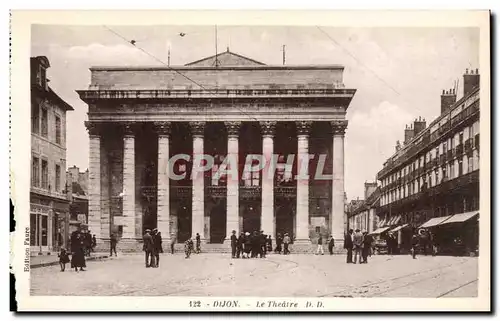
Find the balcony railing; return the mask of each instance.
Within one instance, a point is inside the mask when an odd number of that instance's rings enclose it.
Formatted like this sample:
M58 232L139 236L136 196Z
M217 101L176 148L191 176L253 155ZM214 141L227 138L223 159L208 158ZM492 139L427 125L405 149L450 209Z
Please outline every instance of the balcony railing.
M456 146L456 157L461 157L463 155L464 149L464 145L462 144L460 144Z

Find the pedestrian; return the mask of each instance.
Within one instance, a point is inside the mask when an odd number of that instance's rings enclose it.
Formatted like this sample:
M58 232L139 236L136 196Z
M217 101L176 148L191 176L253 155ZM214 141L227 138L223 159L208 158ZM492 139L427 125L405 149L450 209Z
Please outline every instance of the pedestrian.
M72 254L71 263L71 267L75 269L78 273L78 268L80 268L79 272L80 271L86 271L82 268L86 267L85 256L85 246L84 242L85 242L83 234L78 231L72 232L71 241L71 250Z
M335 244L334 239L332 235L331 234L328 242L328 247L330 255L333 255L333 251L334 245Z
M196 233L196 252L197 254L201 253L201 238L199 234L200 233Z
M276 253L281 254L282 250L282 243L283 239L280 232L279 234L278 232L276 239L276 247L275 252L278 252Z
M355 264L358 262L362 263L361 262L361 251L363 243L363 236L358 228L356 230L353 236L353 243L354 255L354 259L353 263ZM359 260L358 258L359 256Z
M265 258L267 253L267 249L266 245L267 235L264 234L264 231L261 230L259 236L259 257L261 258Z
M97 243L95 233L92 237L92 243L91 248L92 252L95 252L95 248Z
M353 232L353 229L349 229L348 233L345 234L344 241L344 247L347 251L347 263L353 263L352 258L353 244L353 240L352 236Z
M236 231L234 229L230 238L231 244L231 252L232 258L236 258L237 247L238 239L236 235Z
M290 253L289 248L289 244L291 241L290 236L289 238L288 233L285 233L283 240L284 249L283 253L284 255L288 255Z
M362 253L362 258L361 263L368 263L367 261L370 251L371 247L372 239L370 235L368 235L367 231L363 231L362 236L363 234Z
M154 235L153 238L154 248L155 262L155 266L153 266L157 268L159 267L160 257L160 253L163 253L162 240L161 232L159 231L155 228L153 231Z
M268 239L267 237L266 241L267 252L270 252L268 253L272 252L273 247L272 246L272 240L271 235L268 235Z
M153 239L151 235L151 231L150 229L146 229L143 238L143 250L145 253L145 263L146 269L155 265L153 253L154 249Z
M59 257L59 261L61 269L61 272L64 272L65 270L66 263L69 263L70 261L67 251L63 246L60 250Z
M419 242L419 238L417 234L415 233L414 232L411 241L411 254L414 260L415 258L416 260L417 249Z
M191 238L189 238L189 239L185 241L185 243L184 247L185 251L186 259L190 258L191 253L193 250L193 242Z
M241 255L241 258L244 254L244 250L245 238L244 232L241 232L239 238L238 236L237 245L237 258L240 258Z
M172 256L175 252L175 245L177 241L177 236L176 234L172 234L171 236L170 247Z
M316 255L320 254L321 251L321 255L324 255L323 242L322 236L319 232L318 235L317 246Z
M244 246L244 251L246 255L244 258L250 258L252 250L252 243L251 236L249 232L247 232L245 233Z
M116 257L117 255L116 247L117 243L117 239L115 234L113 232L110 237L110 257L112 257L114 251L115 255Z
M259 232L255 231L251 234L250 238L251 244L251 258L256 258L260 248L259 243L259 238L257 233Z

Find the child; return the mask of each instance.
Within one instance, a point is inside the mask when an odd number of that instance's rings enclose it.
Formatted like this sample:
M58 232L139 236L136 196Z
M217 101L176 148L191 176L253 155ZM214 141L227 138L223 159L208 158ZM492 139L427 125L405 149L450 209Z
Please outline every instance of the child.
M59 261L61 269L61 272L63 272L65 271L65 267L66 263L69 263L70 261L69 257L65 248L61 248L60 252L58 256L59 256Z

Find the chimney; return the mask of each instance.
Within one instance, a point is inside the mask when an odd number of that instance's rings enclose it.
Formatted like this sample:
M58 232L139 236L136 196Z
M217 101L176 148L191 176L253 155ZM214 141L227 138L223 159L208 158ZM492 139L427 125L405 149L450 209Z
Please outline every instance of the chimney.
M395 149L397 153L401 148L401 145L399 139L396 143Z
M415 133L414 132L413 126L410 123L410 126L407 125L405 129L404 136L404 144L406 144L413 138Z
M480 83L480 78L479 73L477 68L475 71L472 68L469 73L469 71L467 68L466 71L464 75L464 96L468 95L471 92L477 87L479 87Z
M364 187L365 187L364 192L364 196L366 201L370 195L377 189L377 184L376 182L368 183L370 182L365 182Z
M419 116L419 120L415 119L414 122L413 129L414 127L414 133L415 137L417 135L426 128L426 121L420 117Z
M455 102L456 104L456 94L454 89L451 89L448 91L443 90L443 92L441 96L441 114L445 113L450 110L450 108Z

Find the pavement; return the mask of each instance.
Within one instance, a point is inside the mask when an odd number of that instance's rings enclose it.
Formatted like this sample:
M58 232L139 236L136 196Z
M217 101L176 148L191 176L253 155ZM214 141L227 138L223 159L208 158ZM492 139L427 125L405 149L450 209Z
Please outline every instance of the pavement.
M58 266L49 266L31 270L31 295L132 296L244 296L277 297L404 297L425 298L448 297L477 297L478 257L419 256L416 260L407 255L392 256L386 255L371 256L368 264L346 264L344 255L309 255L305 254L277 255L269 255L264 259L231 259L229 254L193 254L190 259L185 259L183 253L173 255L167 254L162 255L159 268L145 268L144 256L140 254L123 254L104 260L88 262L86 271L76 272L68 268L62 273Z
M34 256L30 256L30 268L37 268L51 266L55 265L59 266L59 259L58 255L38 255ZM109 255L92 253L90 257L86 257L86 261L101 260L109 257ZM71 255L70 258L71 260Z

